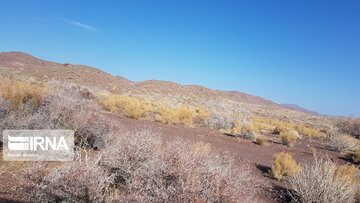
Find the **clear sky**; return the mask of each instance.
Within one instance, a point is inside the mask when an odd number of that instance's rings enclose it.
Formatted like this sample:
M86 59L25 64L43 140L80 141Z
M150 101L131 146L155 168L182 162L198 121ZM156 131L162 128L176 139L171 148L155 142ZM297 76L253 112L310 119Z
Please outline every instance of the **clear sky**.
M286 0L282 1L272 0L231 1L221 0L164 0L92 1L58 0L30 1L2 0L0 7L0 51L23 51L46 60L90 65L101 69L114 75L120 75L134 81L151 79L168 80L186 84L197 84L220 90L237 90L266 98L279 103L293 103L324 114L360 116L360 1L340 0Z

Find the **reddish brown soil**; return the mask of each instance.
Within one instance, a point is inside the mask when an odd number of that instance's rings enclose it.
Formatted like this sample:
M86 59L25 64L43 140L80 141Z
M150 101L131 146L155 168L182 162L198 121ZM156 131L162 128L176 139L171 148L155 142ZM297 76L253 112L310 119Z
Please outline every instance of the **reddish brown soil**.
M319 140L299 140L293 148L286 147L275 141L278 135L266 135L267 140L273 140L262 146L256 144L251 141L228 136L213 130L202 128L192 128L181 125L167 125L162 123L140 120L135 120L126 118L122 118L115 115L108 114L115 122L124 127L125 130L135 131L146 128L161 134L165 142L171 141L177 139L184 139L191 142L202 142L211 144L212 149L220 153L227 153L235 158L237 164L242 164L247 161L253 173L262 183L264 190L259 198L259 202L280 202L278 194L280 189L285 187L284 183L275 180L270 177L270 170L272 157L274 153L285 151L292 153L298 163L302 163L306 161L312 161L313 155L311 148L315 149L318 154L324 154L339 162L344 162L340 157L339 153L328 151L324 149L325 145ZM8 162L0 161L0 167L11 164L9 172L0 175L0 202L8 200L14 199L14 194L9 193L11 187L16 183L9 178L11 172L16 172L21 166L22 162Z
M260 146L251 141L237 138L225 135L217 131L211 130L204 128L192 128L181 125L167 125L162 123L147 121L136 121L132 119L122 118L115 116L111 116L120 122L128 130L137 130L147 128L162 134L165 142L177 139L184 139L191 142L202 142L211 144L213 150L215 150L220 153L224 153L225 152L234 157L238 164L243 164L244 162L248 162L254 175L257 177L263 182L264 190L261 197L259 197L261 202L272 202L287 201L278 198L285 198L274 194L277 193L284 192L285 184L271 178L270 171L272 157L274 153L283 152L290 152L298 163L301 163L313 161L313 153L315 149L316 155L326 156L339 163L344 163L345 161L341 158L341 154L327 150L324 141L317 139L306 139L300 140L291 148L284 146L279 142L277 140L278 135L274 135L270 134L265 137L270 141L265 145Z
M115 93L121 93L138 92L139 94L160 91L161 93L170 97L175 91L181 95L193 95L193 100L201 96L205 98L225 98L237 102L264 106L274 108L283 108L274 103L255 96L237 92L225 92L213 90L198 86L183 86L175 83L160 81L146 81L138 83L132 82L120 77L115 77L97 69L86 66L67 64L61 64L44 61L23 53L16 52L0 53L0 75L9 77L12 76L22 76L28 78L33 78L37 81L46 81L55 80L87 86L102 90L106 90ZM147 121L138 121L130 119L122 118L113 115L109 115L117 122L128 130L138 130L144 128L149 128L162 134L165 141L169 141L180 138L195 142L200 141L211 144L212 148L221 153L227 152L235 158L238 164L244 163L242 161L248 162L255 176L265 184L263 184L269 191L285 187L284 183L274 180L269 177L269 171L273 154L284 151L292 153L297 162L302 163L313 159L312 147L319 154L326 154L331 158L339 162L343 162L339 153L331 152L326 150L323 141L306 139L300 140L291 148L286 147L278 143L278 135L266 135L266 139L273 140L263 147L250 141L227 136L219 132L213 130L202 128L192 128L180 125L168 125L160 123ZM5 173L0 170L0 202L4 202L7 199L14 199L15 195L9 192L12 186L17 183L10 178L10 172L16 173L22 165L22 163L14 162L5 162L0 159L0 169L6 168ZM276 202L276 198L271 195L279 193L278 191L272 192L263 192L259 198L263 202ZM311 116L302 118L308 121ZM283 111L289 116L287 111Z

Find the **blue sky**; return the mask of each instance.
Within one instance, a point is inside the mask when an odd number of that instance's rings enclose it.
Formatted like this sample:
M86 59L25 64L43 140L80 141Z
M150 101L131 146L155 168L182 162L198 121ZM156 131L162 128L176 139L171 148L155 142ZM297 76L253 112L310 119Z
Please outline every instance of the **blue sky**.
M352 116L360 116L360 1L304 0L300 1L254 0L250 1L200 0L94 1L57 1L3 0L0 7L0 51L23 51L44 59L63 63L68 62L93 66L115 75L120 75L134 81L151 79L168 80L186 84L197 84L220 90L237 90L264 97L279 103L293 103L324 114Z

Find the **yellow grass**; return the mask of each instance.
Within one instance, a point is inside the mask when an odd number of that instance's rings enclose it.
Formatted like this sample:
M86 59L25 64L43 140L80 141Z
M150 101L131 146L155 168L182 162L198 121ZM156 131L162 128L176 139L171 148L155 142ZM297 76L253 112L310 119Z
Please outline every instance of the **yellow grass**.
M33 83L17 80L12 79L8 79L4 78L0 83L0 92L2 97L10 102L10 105L12 109L16 109L18 108L23 104L27 102L31 102L36 108L40 105L41 99L46 91L47 91L47 86L43 84L39 83Z
M205 155L209 155L211 151L211 145L208 143L201 142L197 142L193 144L192 143L191 148L194 149L196 151Z
M324 137L325 135L326 134L321 131L321 130L316 128L303 125L298 125L294 127L296 131L297 131L302 135L310 137Z
M293 145L296 141L297 140L296 131L292 130L286 130L288 131L283 131L280 133L280 137L282 144L287 146L292 147Z
M274 154L272 162L272 173L275 179L276 178L277 180L281 180L290 175L297 173L300 169L300 168L296 162L292 157L290 153L282 152L280 153Z
M143 116L145 112L147 112L151 105L147 102L141 101L140 100L136 98L123 95L101 95L99 99L100 104L108 111L115 113L121 111L126 117L138 119Z
M337 168L335 172L335 177L340 181L347 181L354 182L354 184L357 180L356 175L357 177L358 170L355 166L346 164L347 165L343 165L337 166Z
M256 137L255 139L255 143L259 145L265 145L266 141L264 138L260 137Z
M268 118L264 117L254 116L252 119L252 125L254 130L257 131L264 131L271 132L275 134L279 134L283 131L295 130L300 133L299 134L310 137L324 137L325 133L321 131L321 130L311 126L309 126L302 124L297 124L282 120L273 118Z
M136 119L140 119L151 116L153 120L158 121L169 124L185 124L191 126L195 118L202 119L206 119L208 116L208 111L203 108L187 106L184 105L175 107L169 107L160 103L141 100L137 98L124 95L114 95L105 94L99 96L99 102L104 108L104 109L113 113L120 113L127 117Z

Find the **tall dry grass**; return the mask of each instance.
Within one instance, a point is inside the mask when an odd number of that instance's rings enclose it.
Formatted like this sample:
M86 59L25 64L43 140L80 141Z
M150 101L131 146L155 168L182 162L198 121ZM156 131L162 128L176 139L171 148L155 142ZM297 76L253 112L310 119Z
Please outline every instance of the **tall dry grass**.
M271 166L273 178L274 177L278 180L282 180L287 177L291 175L295 174L299 172L299 167L298 165L290 153L282 152L281 153L277 153L273 155L272 164L272 168Z
M11 109L15 109L19 108L22 104L26 103L30 103L36 107L40 105L41 100L47 90L47 86L46 84L38 83L34 83L25 81L17 80L6 78L1 78L0 87L0 93L2 97L3 98L9 102L10 104Z
M165 123L170 124L185 124L191 126L194 122L194 120L199 120L204 121L208 116L208 112L205 108L188 106L184 105L177 106L171 107L165 105L159 102L154 102L143 100L133 97L122 95L110 95L106 94L99 96L99 101L102 106L107 110L114 113L118 113L130 118L139 119L148 119Z

